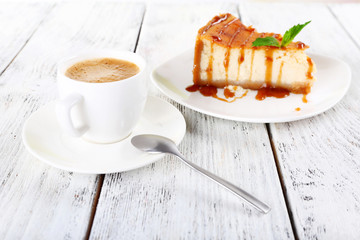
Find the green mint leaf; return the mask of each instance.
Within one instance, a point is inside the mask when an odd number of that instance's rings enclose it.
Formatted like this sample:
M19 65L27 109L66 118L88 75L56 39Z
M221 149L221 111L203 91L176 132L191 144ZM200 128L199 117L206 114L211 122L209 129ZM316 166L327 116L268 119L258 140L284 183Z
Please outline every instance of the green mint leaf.
M280 45L277 39L273 37L267 37L263 38L258 38L252 43L252 47L265 46L273 46L280 47Z
M305 26L311 22L312 21L309 21L303 24L299 24L294 26L285 32L285 33L282 40L280 48L281 47L285 47L292 42L295 37Z

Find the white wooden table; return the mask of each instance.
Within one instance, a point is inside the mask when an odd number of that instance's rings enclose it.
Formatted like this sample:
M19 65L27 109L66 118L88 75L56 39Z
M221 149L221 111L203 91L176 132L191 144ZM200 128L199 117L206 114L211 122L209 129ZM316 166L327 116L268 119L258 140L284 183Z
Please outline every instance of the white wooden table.
M22 3L0 2L0 200L0 239L218 239L360 239L360 13L360 4L325 5L321 4L219 4L188 4L184 5L101 2L81 3ZM352 85L346 97L331 110L310 119L283 124L254 124L224 120L204 115L177 104L152 87L150 93L174 104L183 114L187 123L187 133L180 146L181 151L195 163L242 187L267 202L273 209L268 215L262 215L239 199L170 157L143 168L123 173L103 175L85 175L58 170L41 162L27 152L22 143L21 134L23 123L34 111L57 97L55 71L58 60L76 50L107 48L136 51L146 58L151 68L171 57L193 47L197 30L215 15L223 12L230 12L240 17L245 24L251 24L260 31L283 32L292 25L309 20L313 21L301 34L301 39L312 47L310 51L337 57L347 62L352 68Z

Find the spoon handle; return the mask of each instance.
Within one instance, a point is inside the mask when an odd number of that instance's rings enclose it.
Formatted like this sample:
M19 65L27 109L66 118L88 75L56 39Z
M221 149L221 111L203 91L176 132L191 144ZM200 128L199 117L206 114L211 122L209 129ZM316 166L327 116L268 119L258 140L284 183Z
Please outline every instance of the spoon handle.
M185 159L185 157L180 154L176 154L176 156L180 159L187 165L193 169L196 170L205 176L222 186L237 196L243 199L254 207L261 212L265 214L269 212L271 209L270 207L253 196L247 192L243 190L231 183L196 165L189 161Z

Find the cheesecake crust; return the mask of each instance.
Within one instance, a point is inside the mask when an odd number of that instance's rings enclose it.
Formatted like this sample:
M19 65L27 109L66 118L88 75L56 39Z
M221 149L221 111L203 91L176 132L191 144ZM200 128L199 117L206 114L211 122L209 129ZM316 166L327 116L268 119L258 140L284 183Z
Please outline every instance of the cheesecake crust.
M293 93L298 94L306 94L310 92L311 91L311 87L308 83L300 82L294 84L288 85L284 84L280 85L274 85L268 86L263 83L265 82L246 82L239 85L240 86L245 89L257 90L263 88L276 88L285 89ZM217 82L210 85L219 88L223 88L229 85L238 85L236 84L226 84L223 82ZM209 85L207 80L200 80L196 85L204 86Z

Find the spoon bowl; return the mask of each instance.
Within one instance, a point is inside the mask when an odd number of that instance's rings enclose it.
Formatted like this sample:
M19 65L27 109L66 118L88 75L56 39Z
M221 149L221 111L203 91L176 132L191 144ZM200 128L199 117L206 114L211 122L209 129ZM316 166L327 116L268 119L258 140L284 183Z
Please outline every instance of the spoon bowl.
M154 153L172 153L176 148L177 150L176 145L171 139L161 136L157 135L146 134L142 135L139 135L135 136L131 139L131 143L137 148L145 152Z

